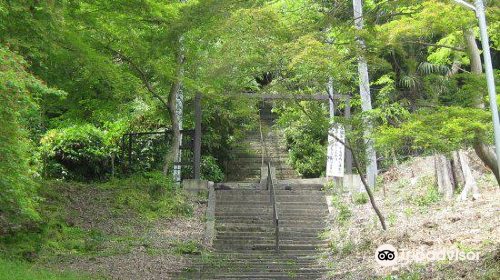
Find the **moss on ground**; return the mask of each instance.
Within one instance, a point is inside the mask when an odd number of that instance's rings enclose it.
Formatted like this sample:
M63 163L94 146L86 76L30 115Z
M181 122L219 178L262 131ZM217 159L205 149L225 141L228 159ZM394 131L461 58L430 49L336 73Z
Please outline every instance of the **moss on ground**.
M47 270L33 267L33 265L21 262L15 261L11 261L0 259L0 280L64 280L90 280L90 278L84 275L78 275L74 273L66 272L54 272Z
M39 211L42 215L38 222L22 226L15 231L2 233L0 237L0 257L7 260L26 261L32 262L51 259L57 256L86 255L111 255L126 252L132 244L143 242L131 234L139 228L146 228L148 223L160 218L168 217L191 216L193 212L193 206L177 186L170 180L157 173L148 173L127 178L113 180L109 182L96 185L57 181L45 181L41 183L40 194L41 198ZM103 226L95 226L99 221ZM112 248L103 244L113 244ZM112 224L101 223L107 220Z

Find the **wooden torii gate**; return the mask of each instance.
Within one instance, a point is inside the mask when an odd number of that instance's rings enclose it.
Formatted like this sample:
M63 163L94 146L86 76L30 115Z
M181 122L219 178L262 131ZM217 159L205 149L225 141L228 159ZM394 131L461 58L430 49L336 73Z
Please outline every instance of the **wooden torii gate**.
M201 103L202 94L198 92L195 96L195 125L194 148L194 158L193 162L194 170L194 179L201 179L201 141L202 133L201 118L202 114ZM330 100L330 96L322 94L314 94L310 95L306 94L266 94L244 93L225 93L222 95L253 98L264 100L310 100L314 101L325 102ZM349 119L351 114L350 99L350 95L333 94L331 99L335 100L344 99L346 103L344 114L345 119ZM352 155L350 150L345 149L345 164L346 174L352 174Z

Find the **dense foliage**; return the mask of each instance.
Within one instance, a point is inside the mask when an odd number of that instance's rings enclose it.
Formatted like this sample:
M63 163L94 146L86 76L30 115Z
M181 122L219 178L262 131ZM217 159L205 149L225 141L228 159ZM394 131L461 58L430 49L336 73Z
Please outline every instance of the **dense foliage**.
M139 163L128 170L122 140L123 134L133 132L176 130L175 121L171 113L174 104L183 105L182 129L194 128L194 97L197 92L203 93L202 175L205 180L224 181L224 162L232 157L231 149L247 130L256 128L258 101L223 94L227 92L299 94L325 94L329 82L336 93L351 95L352 119L347 121L337 117L334 121L349 125L348 142L360 156L364 152L363 120L372 122L374 139L381 166L386 167L389 155L400 159L417 154L445 153L480 142L487 144L492 141L490 115L484 104L488 103L484 76L472 71L471 41L478 47L478 30L474 14L448 0L372 0L364 1L365 31L354 31L351 1L293 0L217 0L197 1L131 0L127 1L89 0L60 1L0 0L0 233L20 228L28 221L40 228L51 223L40 214L41 192L39 187L49 178L90 182L122 180L144 176L155 182L160 179L149 174L162 168L169 148L161 138L136 141L130 154ZM279 115L278 125L285 131L292 165L306 178L324 175L327 131L330 122L327 103L293 101L278 103L274 109ZM125 191L116 197L149 218L190 213L188 208L170 180L163 177L165 185L156 188L148 183L136 193L132 181L123 181ZM359 95L357 61L359 54L364 54L368 62L371 83L373 111L362 114ZM486 1L494 63L498 69L500 9L496 1ZM345 102L337 101L336 116L344 114ZM157 195L160 199L146 207L141 201L151 201ZM182 93L182 98L171 100L172 92ZM57 224L63 232L67 224L58 220ZM361 48L356 38L364 39L365 48Z
M41 120L38 100L48 95L60 95L64 93L49 88L28 71L26 62L18 55L4 47L0 47L0 145L0 225L4 230L9 228L9 223L21 219L37 219L38 215L36 211L37 198L36 193L36 184L34 180L39 174L39 167L38 157L34 148L37 144Z
M88 124L83 125L76 125L62 129L48 131L41 140L42 150L49 162L46 167L48 169L47 173L56 175L61 174L64 178L76 180L88 180L97 179L105 175L109 170L109 145L106 141L105 133L94 126Z

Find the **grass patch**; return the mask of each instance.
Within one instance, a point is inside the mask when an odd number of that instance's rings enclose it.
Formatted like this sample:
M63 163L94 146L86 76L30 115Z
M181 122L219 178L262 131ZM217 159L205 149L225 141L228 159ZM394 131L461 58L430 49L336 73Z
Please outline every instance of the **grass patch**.
M340 255L340 256L344 257L349 255L356 251L356 245L352 240L348 240L342 244L338 243L336 242L338 241L331 241L328 245L328 247L331 253Z
M387 218L387 222L388 222L390 226L394 226L396 224L397 218L395 214L393 213L392 213L388 215Z
M97 207L110 207L110 212L120 215L129 216L132 212L134 218L138 217L144 221L149 221L164 217L189 216L193 215L193 206L178 187L159 173L149 173L140 175L134 175L130 178L114 180L97 186L71 182L49 181L43 181L39 193L41 198L38 211L42 215L38 221L23 225L13 231L0 234L0 257L10 260L20 260L32 262L41 259L49 259L58 255L113 255L127 252L132 243L137 240L120 240L124 237L106 235L101 232L93 230L85 230L77 227L73 221L76 214L72 208L74 200L79 200L78 194L80 189L95 194ZM118 248L105 248L109 241L118 244ZM96 217L96 219L106 219L111 217Z
M67 255L82 254L97 251L103 242L107 237L101 233L96 231L86 231L71 225L69 217L72 214L67 210L65 205L72 202L65 197L60 193L61 184L65 187L65 183L59 183L54 181L45 181L40 191L41 202L39 206L40 220L22 226L15 231L11 231L0 235L0 257L11 260L15 260L34 261L38 259L46 259L56 255Z
M25 263L14 261L9 261L4 259L0 259L0 280L63 280L90 280L90 278L86 276L78 275L74 273L66 272L59 272L61 273L52 272L48 270L35 268L31 265Z
M439 201L440 199L440 195L438 191L435 187L428 187L426 190L425 194L417 196L414 199L415 204L421 207L429 206Z
M358 193L353 195L354 203L357 205L363 205L367 203L368 201L368 197L366 193L362 192Z
M198 242L194 240L181 241L179 240L177 241L171 242L170 245L173 246L173 251L175 254L182 255L201 255L203 251L203 246Z
M417 184L417 188L424 189L424 193L413 198L414 203L419 206L422 207L429 206L441 200L441 196L435 186L435 180L430 176L425 176L420 179Z
M199 263L203 265L204 267L223 268L227 267L230 259L231 258L218 256L208 252L204 252L200 258L199 259Z
M332 198L332 202L333 206L337 209L338 213L336 219L337 217L337 221L341 224L343 224L350 220L353 214L348 205L341 200L339 196L333 195Z
M115 190L117 195L113 197L113 205L118 212L133 210L140 216L148 220L154 220L165 217L184 216L191 216L193 213L193 207L189 202L187 198L177 186L170 178L165 178L160 172L150 172L152 173L138 174L125 179L117 179L103 184L99 187L109 190Z

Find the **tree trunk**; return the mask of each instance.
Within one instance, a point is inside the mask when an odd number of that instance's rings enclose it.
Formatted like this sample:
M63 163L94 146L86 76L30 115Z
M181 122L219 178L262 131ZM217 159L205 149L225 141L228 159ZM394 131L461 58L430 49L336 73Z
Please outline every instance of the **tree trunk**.
M455 189L458 189L465 186L465 178L464 174L462 170L461 162L459 156L459 152L455 151L456 152L452 152L452 159L451 163L453 178L454 183L455 181Z
M442 194L445 200L451 200L453 193L454 185L452 181L453 180L450 161L443 155L436 155L435 158L436 174L438 185L438 190L440 194Z
M477 74L482 74L482 64L480 55L480 51L478 47L476 42L476 38L472 29L468 29L463 31L464 37L466 43L466 47L470 61L471 68L471 72ZM476 100L477 102L476 107L484 108L484 103L483 96L478 96Z
M358 57L358 70L362 112L371 111L372 109L369 80L368 68L366 59L364 55L361 53ZM372 127L368 120L365 120L364 137L364 141L366 146L367 172L367 180L370 187L375 187L375 180L378 172L377 167L376 154L371 137ZM361 0L353 0L353 5L355 26L356 30L363 30L363 13ZM364 41L360 38L357 38L361 50L364 51L365 47Z
M462 169L465 182L464 187L460 195L457 199L458 200L463 200L461 201L467 200L468 193L472 191L472 196L474 200L478 199L479 197L478 187L470 169L468 160L466 155L464 151L460 150L458 153L461 169Z
M480 140L475 139L474 144L473 142L473 147L475 151L478 156L482 161L493 173L494 174L498 184L500 185L500 175L497 166L496 156L494 152L480 141Z
M396 154L394 149L392 149L391 153L393 162L393 166L397 168L399 168L399 166Z
M499 170L496 158L496 154L487 147L483 142L480 137L475 137L473 143L473 147L475 151L478 156L483 162L494 174L498 184L500 187L500 177ZM471 65L471 72L477 74L482 74L482 65L481 61L480 52L476 42L476 39L474 33L471 29L463 30ZM484 99L483 95L476 97L475 108L485 109Z
M179 120L177 114L177 96L179 92L181 85L182 81L183 65L184 60L182 52L179 51L176 55L177 64L177 68L176 75L170 89L168 100L168 111L171 122L172 128L172 134L171 145L170 149L165 156L165 163L163 171L163 175L167 176L170 170L178 156L180 150L179 143L180 135L180 131Z

